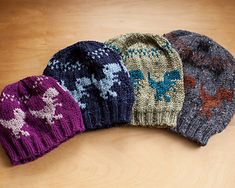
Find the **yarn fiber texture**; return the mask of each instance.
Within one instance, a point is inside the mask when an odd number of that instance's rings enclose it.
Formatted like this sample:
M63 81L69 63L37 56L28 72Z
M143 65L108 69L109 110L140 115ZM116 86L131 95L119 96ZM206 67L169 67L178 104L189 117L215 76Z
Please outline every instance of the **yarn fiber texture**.
M50 60L43 74L46 75L51 76L60 82L63 87L70 92L79 105L81 109L86 130L92 130L100 128L108 128L118 124L129 123L131 119L131 111L134 101L134 92L128 71L122 63L119 55L113 50L102 43L93 41L81 41L57 52Z
M134 87L136 99L131 113L133 114L131 124L140 126L163 127L172 127L176 126L177 116L182 107L184 98L183 76L182 63L178 53L174 50L166 39L157 35L136 33L128 33L130 34L121 35L104 42L110 47L117 51L120 55L124 64L127 68L131 76L132 83Z
M76 102L68 92L63 90L61 86L52 78L44 76L32 76L19 81L19 82L6 86L2 92L0 99L0 142L9 157L12 164L15 165L26 163L34 160L48 152L73 136L84 131L85 130L80 110Z
M235 97L234 93L235 83L235 62L234 58L225 48L206 36L195 33L189 31L177 30L164 35L172 44L174 48L178 51L183 62L185 86L185 101L177 122L177 127L171 130L180 134L187 138L196 142L202 145L206 145L211 136L224 130L233 116L235 109Z

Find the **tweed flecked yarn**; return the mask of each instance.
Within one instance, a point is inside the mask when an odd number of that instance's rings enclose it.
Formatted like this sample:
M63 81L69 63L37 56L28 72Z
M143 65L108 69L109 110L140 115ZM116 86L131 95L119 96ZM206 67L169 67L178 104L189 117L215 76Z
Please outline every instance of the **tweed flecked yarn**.
M195 141L201 145L206 145L211 136L224 130L233 116L235 109L235 97L234 93L235 85L235 61L233 56L224 48L206 36L187 31L177 30L164 35L172 44L174 48L178 51L183 62L185 86L185 99L183 107L178 119L176 128L172 129L172 131L176 132L191 140Z
M134 125L144 126L163 127L167 126L172 127L176 126L176 122L177 116L182 107L184 98L183 76L182 71L182 63L178 53L174 50L166 39L157 35L134 33L121 35L107 41L106 44L118 52L121 56L124 64L127 68L131 76L131 78L135 91L135 95L136 99L132 111L133 114L131 123Z
M120 56L114 51L106 46L102 43L93 41L83 41L72 45L60 51L53 56L49 62L44 72L45 75L51 76L58 80L63 87L70 92L79 105L81 109L85 126L87 130L112 127L114 124L129 123L131 119L131 111L134 101L134 93L129 74L125 67L121 62Z
M19 82L6 86L2 92L0 99L0 142L5 150L10 159L12 164L15 165L26 163L34 160L48 152L76 134L84 131L84 127L80 110L76 102L68 92L63 90L61 86L52 78L44 76L32 76L19 81Z

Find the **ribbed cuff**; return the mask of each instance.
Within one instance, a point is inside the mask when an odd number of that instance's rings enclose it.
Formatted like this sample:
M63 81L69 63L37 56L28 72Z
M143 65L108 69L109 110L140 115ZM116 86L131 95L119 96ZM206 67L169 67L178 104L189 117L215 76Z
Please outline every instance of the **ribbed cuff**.
M61 125L53 126L53 124L51 128L48 128L47 132L36 132L27 137L23 136L17 139L17 138L10 136L2 136L0 137L0 141L5 151L9 157L11 162L13 165L17 165L29 162L34 160L42 156L53 149L60 145L63 141L64 142L75 135L84 131L84 128L82 120L78 123L77 121L75 124L73 120L67 120L69 122L61 122L60 121Z
M145 127L146 126L161 128L168 127L175 127L176 125L177 117L178 113L174 111L165 111L153 110L137 111L133 109L132 115L133 114L131 122L132 125L136 125Z
M133 102L132 101L124 102L110 101L108 102L104 102L98 106L98 108L91 110L82 111L84 124L85 124L86 130L91 130L103 128L109 128L115 126L115 124L121 124L130 123L131 119L131 112L133 104Z
M175 128L171 129L172 131L177 133L187 138L187 139L192 141L202 146L205 146L212 135L216 134L217 133L215 128L212 127L214 126L206 125L207 124L202 125L199 121L199 123L188 124L190 125L185 124L185 122L183 122Z

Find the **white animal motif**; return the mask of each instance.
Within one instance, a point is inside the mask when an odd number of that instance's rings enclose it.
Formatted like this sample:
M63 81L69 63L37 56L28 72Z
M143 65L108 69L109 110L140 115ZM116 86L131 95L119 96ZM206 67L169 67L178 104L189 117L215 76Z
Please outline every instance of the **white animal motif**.
M81 77L83 78L76 79L75 85L76 89L71 91L71 90L68 89L65 85L63 79L61 82L62 87L63 87L72 94L72 95L78 103L80 108L83 109L87 108L86 107L86 104L81 102L82 97L87 96L85 97L89 97L90 96L88 92L87 91L86 87L92 84L90 79L86 77Z
M58 91L54 88L48 88L46 92L43 95L42 100L45 102L46 106L42 109L38 111L32 110L31 109L29 110L32 115L38 118L45 119L48 124L51 125L55 122L53 121L56 120L63 118L63 115L61 114L55 115L56 107L58 106L62 106L62 104L60 103L56 103L56 99L53 99L59 95Z
M16 108L13 110L14 118L10 119L11 120L6 120L0 119L0 124L2 124L2 126L8 129L11 129L13 134L14 134L16 138L20 138L20 134L25 136L29 136L30 135L29 132L25 131L22 130L23 127L25 123L24 118L25 120L25 114L20 108Z
M116 97L117 95L117 93L116 92L111 90L111 89L114 84L114 83L118 83L120 86L121 82L119 81L118 80L118 75L114 74L121 71L121 66L115 63L110 63L112 64L108 64L104 65L103 72L105 76L103 79L97 80L95 78L93 74L92 76L92 80L94 84L101 92L100 91L100 96L105 99L109 98L108 97L108 94L113 97Z
M97 80L95 79L94 74L90 75L93 77L91 79L87 77L84 77L76 79L75 85L76 89L74 90L69 90L65 85L64 81L62 79L61 83L62 87L66 90L69 91L78 103L80 108L83 109L87 108L86 107L86 103L81 102L81 99L84 97L89 97L90 95L87 90L87 87L93 84L98 88L100 92L100 96L105 99L107 99L109 95L116 98L117 94L116 92L111 90L111 89L115 82L116 83L120 85L121 83L118 79L118 75L115 75L115 73L117 73L121 71L121 66L117 64L113 63L112 64L108 64L104 65L103 72L105 76L103 79Z

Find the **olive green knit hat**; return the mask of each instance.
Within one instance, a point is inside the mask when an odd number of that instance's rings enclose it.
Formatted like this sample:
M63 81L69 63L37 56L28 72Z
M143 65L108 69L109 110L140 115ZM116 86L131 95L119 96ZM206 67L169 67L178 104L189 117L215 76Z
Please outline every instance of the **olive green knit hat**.
M130 74L132 82L134 86L136 99L132 111L132 119L131 124L143 126L164 127L175 127L176 125L177 116L182 107L184 99L183 74L182 63L178 54L171 46L167 39L164 38L157 35L147 34L132 33L128 34L122 35L106 41L106 46L107 45L119 53L125 66L126 66Z

